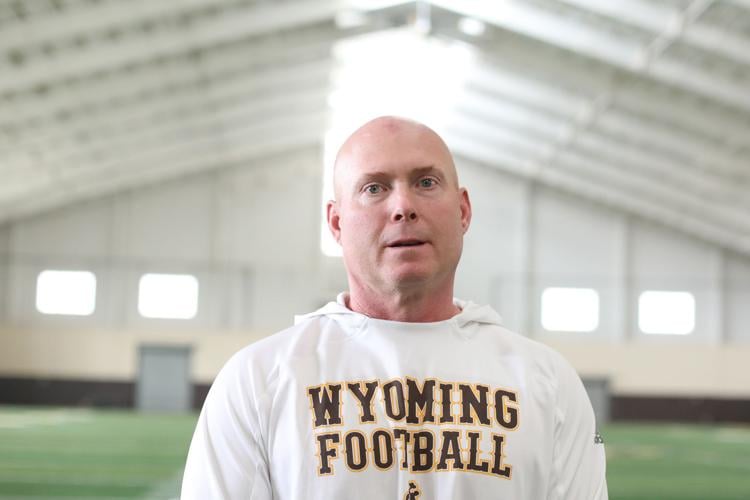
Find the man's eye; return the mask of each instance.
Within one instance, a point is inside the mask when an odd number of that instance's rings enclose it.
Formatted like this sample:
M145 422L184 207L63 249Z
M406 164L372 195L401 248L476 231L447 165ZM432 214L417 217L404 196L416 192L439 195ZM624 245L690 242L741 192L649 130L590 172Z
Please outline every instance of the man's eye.
M431 178L424 178L419 181L420 186L425 188L429 188L434 186L435 184L435 180Z
M367 193L372 194L377 194L381 192L382 191L382 187L376 184L370 184L372 185L368 185L365 189Z

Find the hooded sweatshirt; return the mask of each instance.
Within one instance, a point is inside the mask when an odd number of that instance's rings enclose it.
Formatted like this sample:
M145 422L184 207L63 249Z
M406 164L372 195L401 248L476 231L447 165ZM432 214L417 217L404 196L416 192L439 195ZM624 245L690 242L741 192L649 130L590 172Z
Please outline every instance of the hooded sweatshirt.
M242 349L224 365L207 395L191 444L182 486L182 499L321 500L473 500L598 500L607 498L604 450L589 399L575 370L554 350L503 328L500 316L488 306L454 300L462 312L447 320L428 323L408 323L371 318L348 309L343 294L317 311L297 318L294 326Z

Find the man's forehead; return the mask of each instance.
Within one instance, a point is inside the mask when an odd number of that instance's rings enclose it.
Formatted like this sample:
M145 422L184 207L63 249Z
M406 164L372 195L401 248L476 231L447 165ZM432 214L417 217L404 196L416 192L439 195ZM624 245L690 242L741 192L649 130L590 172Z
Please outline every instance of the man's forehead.
M392 124L387 126L374 127L357 131L350 137L341 150L351 150L352 152L374 150L378 150L384 146L394 146L412 151L434 149L441 149L444 144L441 138L433 131L425 126L408 124L396 125Z
M434 175L441 179L446 179L457 186L458 182L456 171L450 156L430 154L425 155L418 152L402 151L398 154L392 155L362 155L352 154L336 164L334 175L334 181L338 184L359 184L368 179L386 179L405 178L410 179L426 175Z
M334 180L337 191L342 177L357 177L373 172L380 172L428 167L440 168L446 176L453 179L457 185L457 176L450 151L438 134L428 127L420 123L396 117L380 117L367 123L355 131L343 144L338 153L334 166Z
M447 150L447 147L437 133L425 125L414 121L398 117L388 116L383 116L367 122L352 133L343 143L338 153L337 157L352 156L360 156L379 152L389 148L397 148L402 152L419 150L423 151L430 150Z

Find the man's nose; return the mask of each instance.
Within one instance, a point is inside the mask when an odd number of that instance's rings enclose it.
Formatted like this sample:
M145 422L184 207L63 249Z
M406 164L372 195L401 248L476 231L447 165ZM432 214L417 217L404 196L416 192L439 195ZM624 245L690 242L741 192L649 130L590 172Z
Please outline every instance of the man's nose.
M411 209L398 209L394 210L392 217L394 222L399 222L407 220L412 221L417 219L417 215L416 211L410 208Z
M416 209L409 193L396 190L394 194L392 201L394 204L392 208L392 215L391 217L393 222L400 222L413 221L417 220L418 216Z

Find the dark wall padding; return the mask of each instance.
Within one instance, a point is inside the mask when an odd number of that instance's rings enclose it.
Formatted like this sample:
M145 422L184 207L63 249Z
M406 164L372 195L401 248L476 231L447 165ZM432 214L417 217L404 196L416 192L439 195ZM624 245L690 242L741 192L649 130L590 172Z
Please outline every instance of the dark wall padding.
M684 422L735 422L750 423L750 400L736 399L666 397L614 396L611 401L611 418L615 421L661 421Z
M0 404L80 406L133 408L135 399L135 386L134 382L110 381L94 381L5 377L0 377ZM731 422L750 423L750 399L688 398L678 397L630 396L612 395L610 413L612 421L660 421L683 422ZM193 406L197 411L201 408L210 388L210 384L193 384Z
M134 386L133 382L73 380L30 378L8 378L0 377L0 404L26 405L81 406L108 407L132 407L134 403Z

